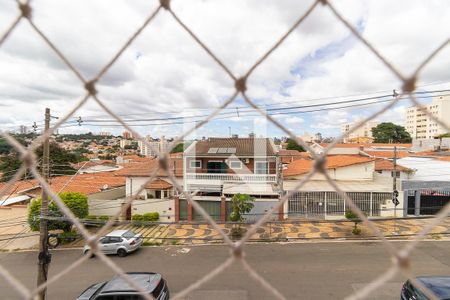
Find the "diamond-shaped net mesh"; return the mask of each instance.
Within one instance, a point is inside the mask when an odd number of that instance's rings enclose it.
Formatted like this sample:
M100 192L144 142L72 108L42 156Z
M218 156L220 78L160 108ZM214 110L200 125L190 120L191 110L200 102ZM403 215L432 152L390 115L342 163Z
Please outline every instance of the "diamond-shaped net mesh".
M158 170L162 169L166 171L178 193L183 194L196 211L219 233L231 250L229 258L221 264L185 289L174 296L175 299L181 298L223 272L232 264L239 261L250 276L254 279L275 298L284 299L283 293L275 288L248 264L244 255L246 243L259 227L263 225L288 199L288 195L283 196L275 207L269 211L250 227L241 240L233 242L223 230L193 198L193 195L183 190L168 163L170 150L165 153L160 153L102 101L96 90L96 84L108 71L125 51L159 13L168 13L173 17L173 21L184 29L192 38L192 42L197 43L221 68L234 82L234 92L222 105L201 121L178 137L172 145L176 145L193 132L206 124L232 103L238 95L242 96L246 103L312 154L315 161L314 167L297 185L293 192L298 191L315 173L321 173L329 183L344 199L369 228L381 241L392 257L392 265L381 275L366 286L348 297L350 299L364 298L399 272L403 274L430 299L438 299L435 295L414 278L410 270L411 253L424 237L450 214L450 203L443 207L433 220L402 249L397 249L354 203L325 172L325 166L327 155L340 139L330 144L321 155L317 154L301 139L258 106L247 94L247 82L254 70L264 62L286 39L295 30L316 10L328 9L376 58L384 64L387 72L392 72L403 84L402 92L385 105L380 107L377 111L351 128L350 133L393 107L399 100L407 98L415 105L422 106L414 96L415 84L422 71L450 41L450 38L437 47L415 70L411 75L405 76L390 62L337 11L331 1L323 0L316 0L279 39L242 76L236 76L215 54L177 14L170 6L170 0L160 0L160 4L134 33L119 49L107 64L91 79L84 78L78 70L37 24L33 23L32 12L33 8L30 2L21 2L17 0L17 17L0 37L0 47L10 38L18 24L22 22L28 23L34 31L76 76L85 90L85 95L70 110L65 116L59 119L57 123L32 142L29 147L25 148L7 132L0 132L7 142L11 144L21 156L22 165L15 175L0 192L0 196L6 194L11 186L22 177L28 169L65 215L74 225L95 254L109 267L137 290L144 292L124 271L109 258L97 249L98 238L113 226L114 222L131 204L136 197L128 197L121 211L108 221L96 235L90 234L83 225L65 205L58 196L57 192L53 191L37 169L38 163L34 154L35 150L82 107L89 101L94 101L109 115L140 140L158 154L159 165L148 180L135 195L143 191L145 185L155 179ZM60 273L49 278L45 283L33 290L29 290L22 283L0 264L0 275L25 299L35 298L41 290L59 281L62 277L82 264L90 256L83 256ZM449 127L425 109L424 110L431 119L450 131ZM151 299L150 295L143 294L144 298Z

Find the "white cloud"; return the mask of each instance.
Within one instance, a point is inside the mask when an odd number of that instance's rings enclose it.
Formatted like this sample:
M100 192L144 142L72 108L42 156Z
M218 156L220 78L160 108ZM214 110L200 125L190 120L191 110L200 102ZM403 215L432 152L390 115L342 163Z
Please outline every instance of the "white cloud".
M285 119L285 122L289 124L294 124L303 123L304 121L304 119L299 117L293 116L295 117L289 117Z
M202 108L217 107L233 93L233 82L218 65L173 19L168 12L162 11L158 15L98 83L99 97L115 112L122 115L137 114L141 117L157 117L168 111L181 115L203 114ZM288 102L292 105L316 104L318 102L300 100L333 97L325 101L334 101L337 95L362 94L375 91L389 91L400 86L400 82L365 46L358 42L341 56L334 57L320 65L322 76L308 77L292 75L291 71L305 57L321 57L320 49L349 37L349 31L337 21L326 6L319 5L316 9L268 59L255 70L248 82L248 96L267 105ZM172 6L176 13L236 76L241 75L277 41L312 2L291 0L275 1L197 1L173 1ZM30 27L24 20L0 48L0 95L2 128L41 121L45 107L50 107L58 116L63 116L84 94L82 84ZM113 2L94 0L81 3L75 0L65 1L36 0L32 2L34 20L38 26L87 79L92 78L112 57L157 5L158 1L138 0L131 2L124 0ZM448 23L450 13L445 2L412 0L392 1L373 0L369 1L342 1L333 3L352 25L363 19L365 28L362 34L397 68L404 74L410 74L420 62L449 36ZM308 123L309 116L302 117L279 115L274 117L288 124L307 124L314 128L333 129L355 117L348 111L312 113L313 123ZM450 47L446 48L424 70L419 78L421 83L449 80L447 67L450 62ZM3 0L0 4L0 32L4 32L17 14L17 7ZM89 116L105 115L93 101L89 101L76 115ZM382 120L398 120L403 114L400 107L383 115ZM279 93L283 81L292 81L288 96ZM180 129L175 126L169 130L162 126L157 129L168 134ZM241 122L234 116L229 121ZM141 127L143 133L152 129ZM368 111L379 107L368 107Z

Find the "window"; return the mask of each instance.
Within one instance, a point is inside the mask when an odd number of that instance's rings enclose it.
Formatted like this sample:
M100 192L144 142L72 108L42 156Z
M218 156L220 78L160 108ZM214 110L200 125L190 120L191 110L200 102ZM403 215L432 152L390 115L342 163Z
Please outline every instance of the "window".
M99 243L103 244L107 244L110 243L110 238L108 237L103 237L105 238L101 238L99 241Z
M128 231L126 232L122 235L122 236L127 239L129 239L135 237L135 233L131 232L133 231Z
M191 160L190 163L190 168L201 168L201 160Z
M230 161L229 164L230 168L233 169L242 169L242 162L240 161Z
M122 238L118 237L110 237L110 243L118 243L122 242Z
M391 172L391 177L395 177L394 176L397 178L400 178L400 171L395 171L395 174L394 171Z
M264 161L256 161L255 164L255 174L268 174L268 162Z
M160 199L161 199L161 190L156 190L155 193L155 198Z

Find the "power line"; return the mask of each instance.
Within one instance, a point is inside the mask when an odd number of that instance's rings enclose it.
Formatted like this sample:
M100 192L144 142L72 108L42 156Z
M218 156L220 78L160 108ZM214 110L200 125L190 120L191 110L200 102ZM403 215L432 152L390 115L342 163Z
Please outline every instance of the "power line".
M286 114L301 114L313 112L332 110L347 108L358 107L376 104L392 101L392 95L381 95L383 96L361 98L343 101L299 106L292 106L266 109L269 115ZM130 126L144 126L167 125L181 124L198 122L198 118L203 118L210 115L197 115L195 116L187 116L158 118L134 119L123 120ZM90 126L115 127L123 127L123 125L115 123L107 123L110 122L115 122L115 120L109 119L104 119L102 120L85 120L83 125ZM241 115L246 117L253 116L262 116L251 109L244 110L240 110ZM235 116L236 111L218 114L223 117L215 117L213 120L223 119L227 119L231 116ZM146 123L148 124L129 124L133 122L149 122L164 121L167 120L183 120L178 122ZM309 110L302 110L309 108L320 107L323 106L333 106L333 107ZM78 125L68 123L60 127L61 128L73 127ZM417 96L416 99L421 99L428 98L431 96ZM434 91L429 91L425 92L415 92L420 95L433 92ZM359 102L381 99L381 101L375 101L364 103L358 103L358 102ZM357 103L357 104L338 106L334 106L336 105L346 104L347 103ZM450 94L439 94L434 96L446 96ZM408 97L398 99L402 101L408 100ZM438 92L443 92L447 91L450 92L450 90L439 90ZM192 121L188 119L197 119ZM290 110L296 110L294 111L288 111Z

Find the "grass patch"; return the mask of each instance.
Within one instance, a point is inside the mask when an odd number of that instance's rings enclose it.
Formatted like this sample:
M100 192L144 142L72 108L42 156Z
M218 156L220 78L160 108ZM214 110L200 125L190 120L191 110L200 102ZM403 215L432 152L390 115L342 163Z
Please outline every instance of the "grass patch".
M145 243L144 241L142 245L145 246L159 246L163 244L161 242L151 241L146 241Z

